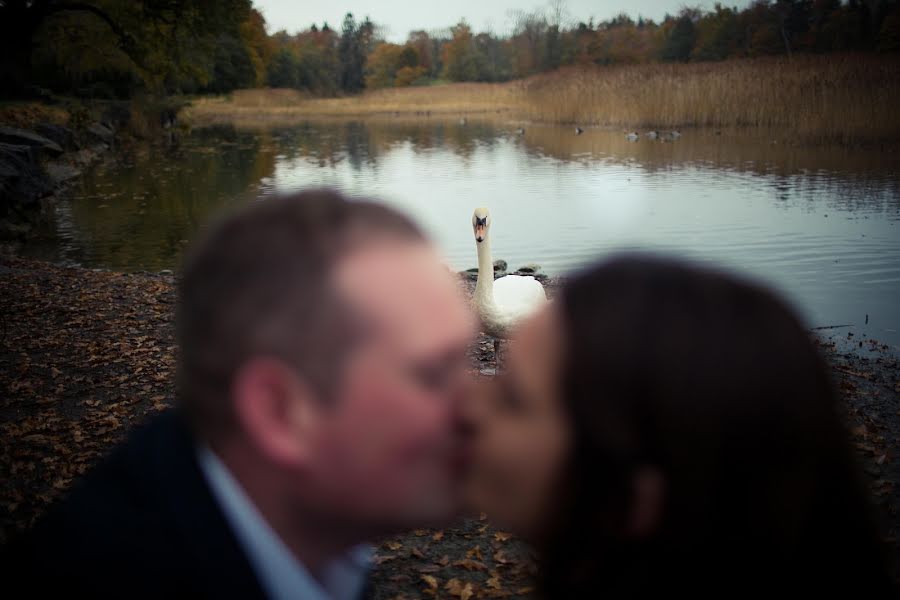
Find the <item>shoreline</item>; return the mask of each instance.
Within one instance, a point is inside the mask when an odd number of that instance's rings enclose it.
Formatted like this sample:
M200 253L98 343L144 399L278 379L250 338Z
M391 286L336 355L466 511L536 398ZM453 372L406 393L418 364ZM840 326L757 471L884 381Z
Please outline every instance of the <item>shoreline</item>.
M15 531L25 528L136 425L173 405L174 397L175 348L173 317L176 299L173 274L129 274L55 265L45 262L0 254L0 300L6 311L0 348L0 507L0 544ZM531 585L534 566L527 547L504 532L494 529L486 519L464 519L444 530L418 530L382 541L378 546L373 582L376 598L391 598L399 594L417 595L469 583L485 597L525 597ZM852 440L892 549L891 562L900 575L900 546L897 542L897 511L900 506L900 464L897 460L900 440L900 357L868 342L861 352L857 336L843 330L825 330L816 336L844 401ZM491 376L496 370L491 339L482 334L469 350L472 375ZM474 283L461 276L461 283L471 292Z
M900 61L893 57L843 54L828 56L803 55L787 61L770 57L734 59L710 63L641 63L606 66L572 66L518 80L499 83L456 83L371 90L354 97L320 98L292 89L265 88L237 90L226 96L194 97L182 115L196 125L241 120L296 122L313 118L452 117L499 115L522 123L566 125L618 129L739 128L748 131L763 129L781 130L785 136L812 143L839 143L847 146L894 143L900 135L900 117L893 107L893 98L900 93Z
M39 235L38 230L52 220L50 214L55 206L91 167L119 151L140 144L173 143L180 136L176 114L184 105L177 99L113 101L96 101L62 97L40 101L0 102L0 242L13 243L28 241Z

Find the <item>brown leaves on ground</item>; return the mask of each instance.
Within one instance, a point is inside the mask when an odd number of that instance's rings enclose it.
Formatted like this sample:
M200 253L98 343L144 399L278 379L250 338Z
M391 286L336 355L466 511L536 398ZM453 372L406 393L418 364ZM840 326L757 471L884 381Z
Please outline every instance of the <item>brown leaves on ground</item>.
M533 596L533 582L536 566L527 547L509 534L495 530L483 520L463 519L453 527L437 531L421 529L382 542L376 554L377 567L373 575L375 592L374 597L380 599L444 598L448 599L493 598L527 598Z
M0 543L14 530L25 527L119 440L131 426L170 404L173 391L175 352L172 318L175 296L171 279L62 268L32 261L0 258L0 305L3 309L0 348Z
M173 319L175 296L172 278L146 275L127 275L53 266L35 261L0 256L0 334L0 544L16 529L25 528L137 423L170 405L173 397L175 354ZM374 596L377 600L427 598L458 600L489 598L524 598L532 596L535 565L528 549L511 534L494 529L485 514L440 530L420 529L383 541L377 550L373 578ZM820 341L820 348L833 366L835 379L846 402L853 441L888 529L886 539L897 547L896 517L900 461L895 460L900 436L900 366L895 356L873 341L860 342L845 334ZM469 351L474 370L486 374L494 372L493 344L484 336Z

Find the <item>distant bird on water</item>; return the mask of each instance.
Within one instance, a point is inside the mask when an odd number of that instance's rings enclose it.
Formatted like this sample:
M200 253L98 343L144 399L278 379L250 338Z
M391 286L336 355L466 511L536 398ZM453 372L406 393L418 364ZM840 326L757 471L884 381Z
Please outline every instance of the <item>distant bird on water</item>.
M638 133L633 131L631 132L627 132L625 136L628 141L637 141L640 137Z
M517 129L516 132L518 135L524 135L525 133L525 129L520 127L520 128Z
M575 128L575 134L577 135L581 135L584 131L581 127L577 126Z
M646 133L646 137L649 139L653 140L658 139L659 135L657 131L653 130Z
M464 117L459 120L459 124L464 127L467 123L467 119Z

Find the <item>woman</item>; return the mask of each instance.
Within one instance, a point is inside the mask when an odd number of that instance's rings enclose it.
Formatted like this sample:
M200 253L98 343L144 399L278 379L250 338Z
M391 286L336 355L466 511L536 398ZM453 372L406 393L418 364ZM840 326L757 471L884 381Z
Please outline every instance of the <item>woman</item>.
M893 593L892 584L826 367L796 315L769 291L727 275L667 260L643 256L623 257L585 271L565 283L556 301L525 325L510 348L507 371L488 386L488 398L470 406L474 463L468 488L473 502L499 524L519 532L539 549L543 595L549 598L676 596L718 596L853 591L856 598L875 592Z

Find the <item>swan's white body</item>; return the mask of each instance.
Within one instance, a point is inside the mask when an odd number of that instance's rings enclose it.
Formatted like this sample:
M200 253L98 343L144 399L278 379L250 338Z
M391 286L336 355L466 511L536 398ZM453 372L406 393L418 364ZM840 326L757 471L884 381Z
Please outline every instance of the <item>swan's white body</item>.
M476 241L478 256L478 276L473 301L476 310L483 324L485 332L496 338L506 338L512 328L547 302L546 293L541 283L531 276L508 275L495 280L490 245L488 214L485 209L477 209L474 220L480 218L485 219L486 224L483 228L483 238L478 242L479 230L476 224Z

